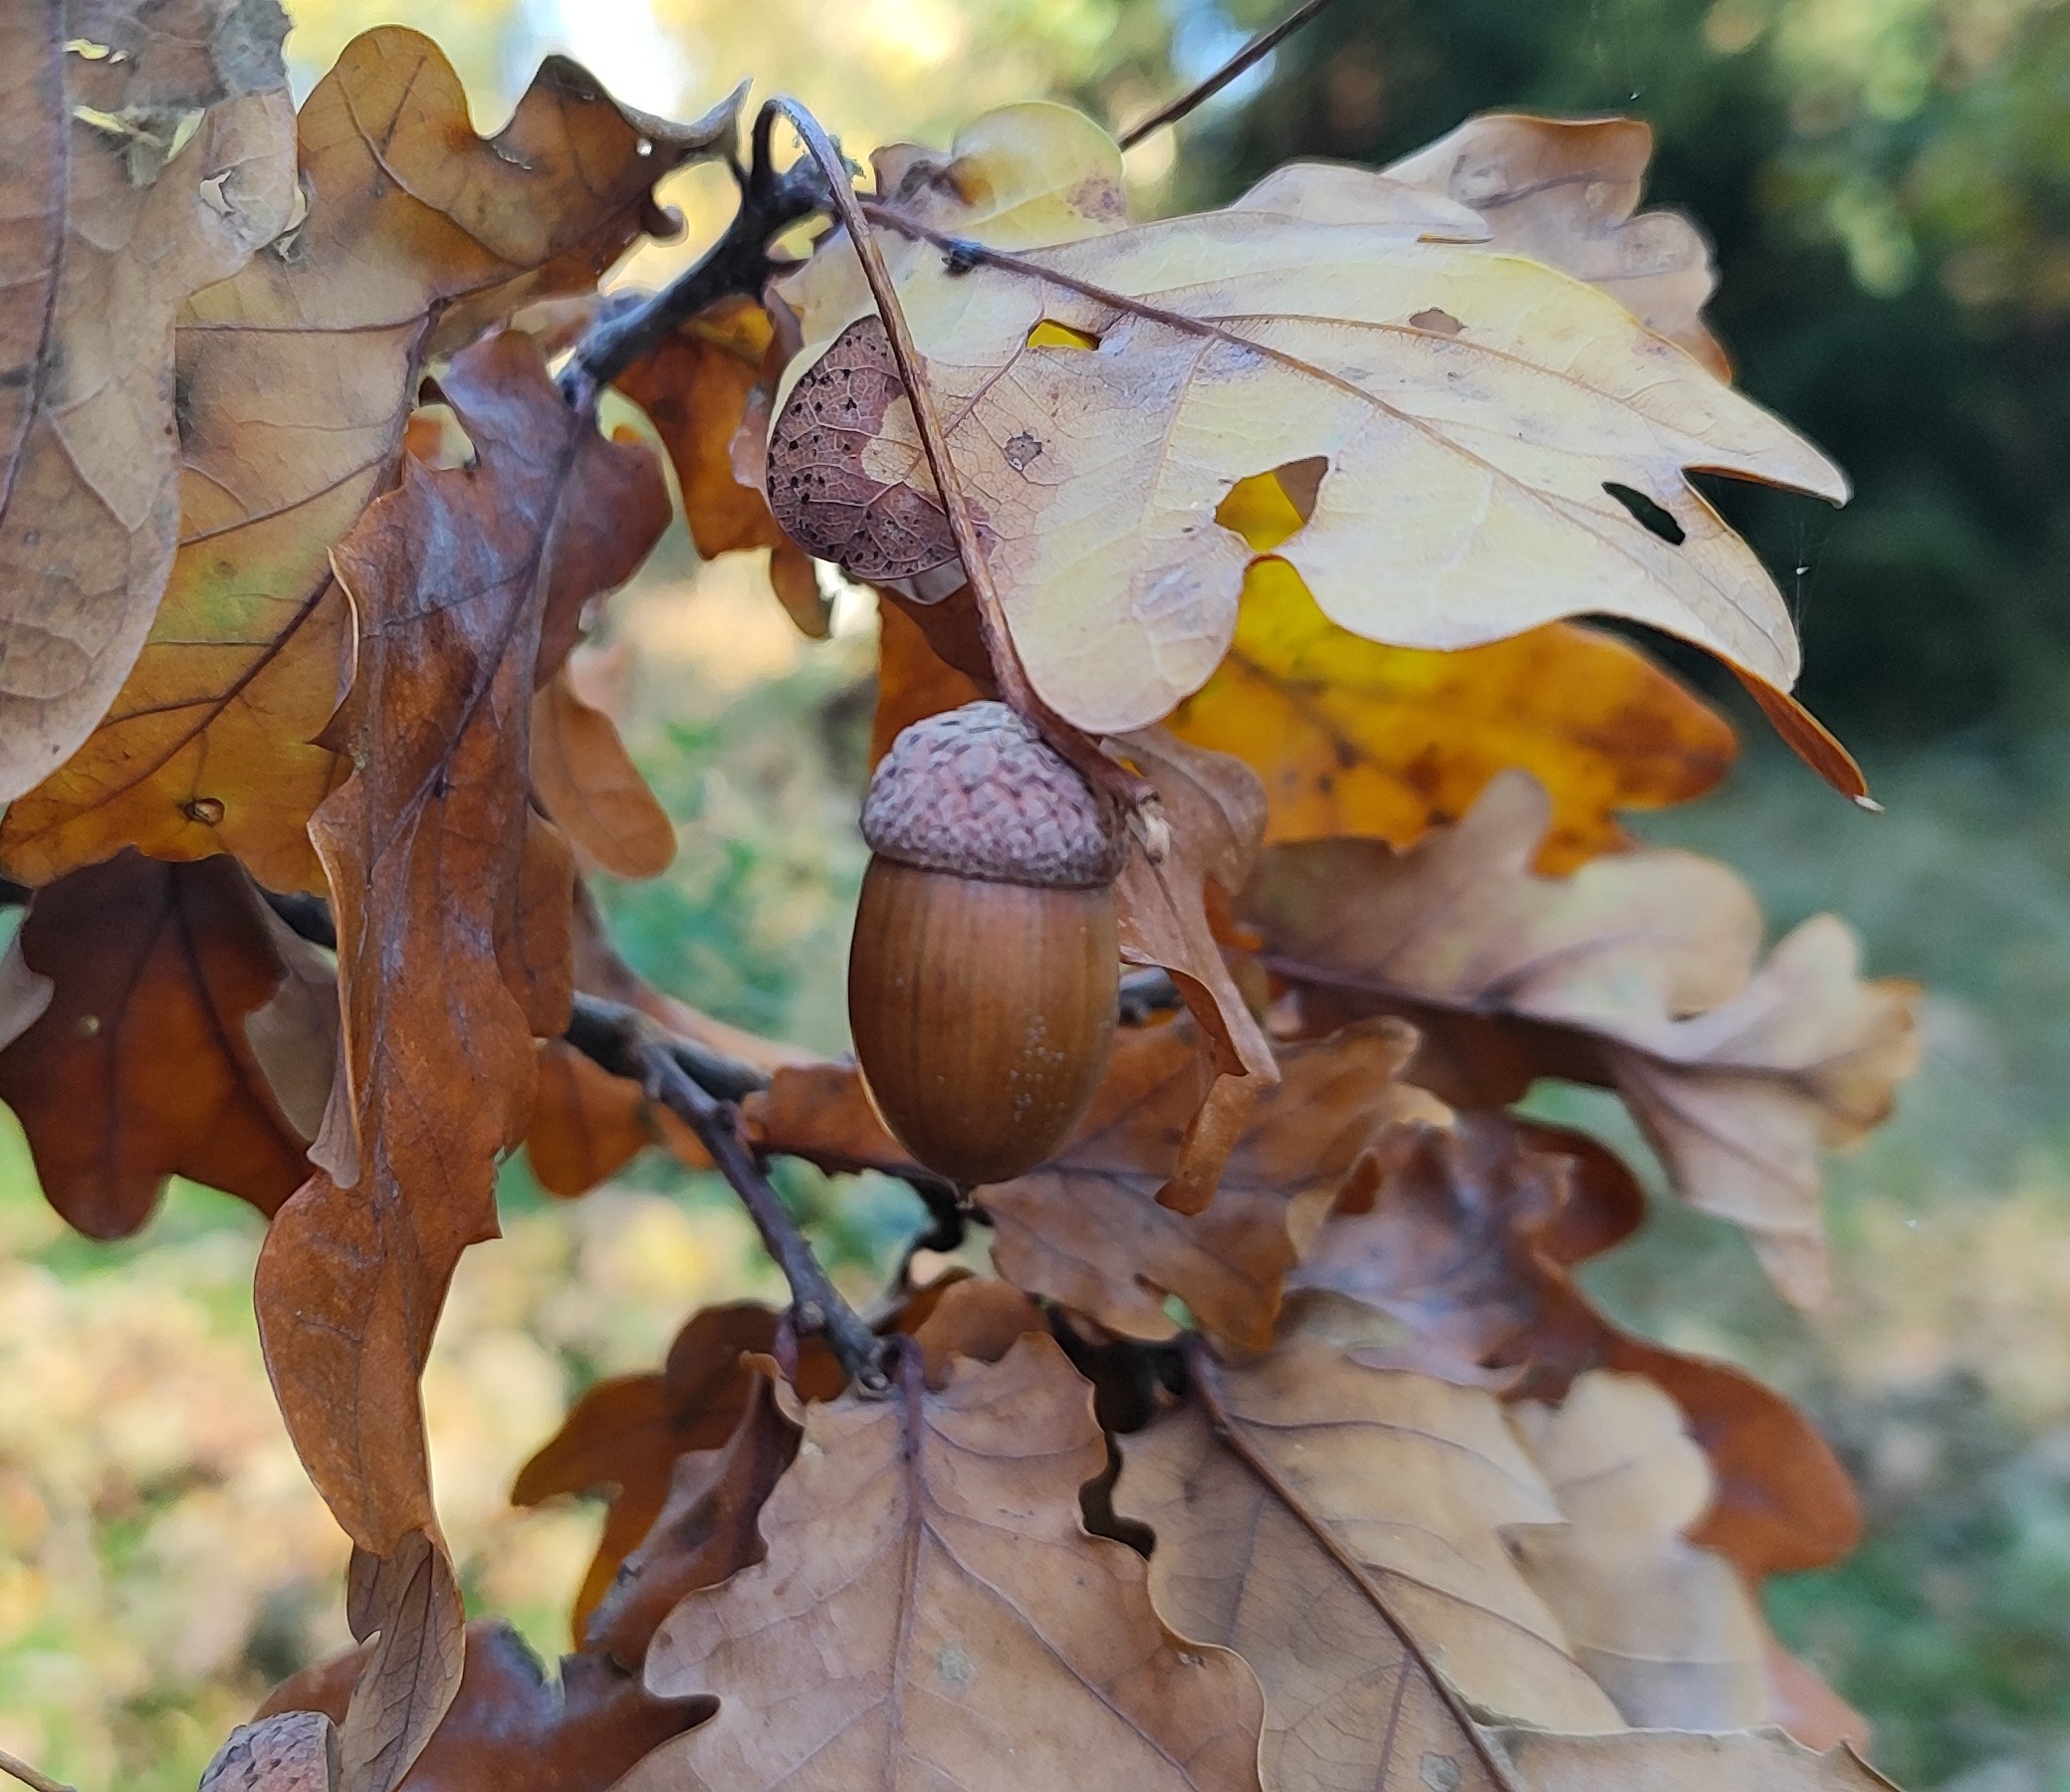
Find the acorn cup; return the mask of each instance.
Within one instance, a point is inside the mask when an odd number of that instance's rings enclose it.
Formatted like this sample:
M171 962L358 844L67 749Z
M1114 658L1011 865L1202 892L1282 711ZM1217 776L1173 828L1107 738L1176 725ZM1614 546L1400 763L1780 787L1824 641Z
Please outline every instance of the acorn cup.
M886 1128L924 1167L963 1185L1003 1181L1025 1174L1050 1156L1080 1121L1103 1075L1117 1018L1119 953L1114 886L1127 845L1113 807L1024 718L1004 704L984 700L904 729L872 777L861 826L873 854L864 878L851 948L848 983L851 1030L865 1086Z

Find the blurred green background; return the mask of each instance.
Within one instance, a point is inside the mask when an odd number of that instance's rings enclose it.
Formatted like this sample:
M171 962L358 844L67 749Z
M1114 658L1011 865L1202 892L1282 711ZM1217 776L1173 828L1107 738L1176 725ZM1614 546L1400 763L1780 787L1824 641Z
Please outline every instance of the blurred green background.
M1288 154L1389 159L1494 107L1640 114L1660 135L1653 198L1688 207L1715 237L1724 284L1713 314L1749 390L1808 430L1858 481L1848 510L1733 491L1725 500L1790 592L1808 647L1803 695L1858 748L1888 814L1853 812L1787 759L1705 665L1661 649L1738 715L1749 749L1727 789L1639 829L1725 858L1762 892L1777 930L1831 907L1862 930L1871 970L1924 981L1927 1062L1892 1123L1830 1176L1840 1291L1809 1321L1783 1312L1726 1229L1672 1209L1591 1273L1598 1295L1643 1330L1747 1363L1812 1409L1860 1478L1870 1534L1850 1563L1770 1589L1777 1628L1877 1722L1877 1761L1914 1792L2070 1792L2070 762L2060 718L2070 650L2070 5L2054 0L1348 0L1195 118L1130 153L1143 211L1214 202ZM0 1113L0 1744L94 1791L188 1788L217 1740L273 1680L345 1640L336 1600L343 1548L280 1435L254 1342L247 1293L257 1226L235 1203L183 1187L139 1239L109 1249L68 1238L40 1204L19 1135ZM677 530L609 619L629 677L626 731L682 831L679 863L661 881L603 892L628 951L656 981L731 1019L829 1048L841 1044L840 959L861 854L852 821L870 700L871 618L844 603L833 642L809 647L789 630L753 558L700 568ZM897 135L936 139L987 104L1051 93L1120 126L1222 59L1265 9L1130 0L306 0L288 46L303 91L357 29L397 19L439 39L493 128L545 50L568 50L635 105L687 115L743 76L805 98L856 152ZM770 1285L739 1220L709 1189L651 1162L575 1206L548 1202L518 1161L507 1175L507 1239L468 1254L426 1386L440 1489L473 1604L510 1613L550 1656L594 1531L593 1507L511 1513L508 1477L588 1380L655 1362L676 1322L703 1299ZM895 1188L797 1177L791 1191L858 1290L917 1216ZM724 177L704 169L667 194L690 221L683 244L641 252L628 277L658 280L717 226ZM1566 1095L1559 1108L1629 1143L1613 1103Z

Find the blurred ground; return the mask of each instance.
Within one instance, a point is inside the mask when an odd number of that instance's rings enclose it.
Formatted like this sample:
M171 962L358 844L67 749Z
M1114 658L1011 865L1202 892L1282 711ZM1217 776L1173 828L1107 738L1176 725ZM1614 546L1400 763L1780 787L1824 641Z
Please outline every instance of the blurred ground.
M1830 907L1862 930L1870 969L1927 983L1927 1063L1891 1125L1831 1173L1839 1293L1810 1323L1782 1311L1726 1229L1673 1210L1590 1273L1599 1296L1654 1335L1741 1360L1812 1408L1861 1478L1871 1533L1851 1563L1773 1589L1778 1628L1878 1721L1878 1761L1915 1792L2070 1792L2070 756L2034 683L2054 662L1983 606L1995 580L2032 608L2061 591L1996 557L2023 527L2038 541L2054 526L2001 478L2018 526L1979 523L1975 552L1923 530L1940 487L1890 480L1832 536L1798 516L1759 538L1815 604L1813 666L1846 699L1887 816L1855 814L1757 737L1728 789L1639 830L1725 858L1761 890L1776 929ZM111 1249L68 1238L40 1204L14 1124L0 1111L0 1744L95 1792L186 1789L216 1742L272 1680L344 1641L337 1591L344 1546L285 1444L257 1354L248 1291L258 1224L226 1199L180 1187L141 1238ZM1573 31L1582 99L1694 42L1718 65L1677 64L1640 108L1689 120L1669 171L1699 204L1746 150L1722 120L1753 115L1745 59L1776 41L1807 151L1711 198L1706 220L1742 245L1736 348L1786 405L1817 369L1846 364L1874 304L1913 321L1878 337L1896 368L1925 341L1985 339L1905 300L1904 255L1925 266L1938 227L1959 234L1974 292L1985 212L2045 315L2047 244L2017 205L1955 207L1905 174L1949 111L1928 49L1960 35L1968 68L2005 65L2031 20L2070 16L2030 0L1715 0L1408 9L1348 0L1338 19L1404 13L1385 64L1358 65L1349 22L1312 61L1252 89L1201 133L1202 175L1156 138L1130 164L1149 200L1191 184L1221 191L1261 141L1327 130L1377 143L1406 116L1565 89L1500 33ZM840 958L861 852L853 833L872 624L847 610L834 643L807 647L762 590L753 560L697 570L678 532L612 617L634 653L633 744L682 830L682 857L663 881L605 892L615 930L651 977L733 1020L829 1048L841 1043ZM933 133L995 100L1055 91L1125 120L1241 33L1217 7L1143 0L774 0L750 9L713 0L306 0L290 50L305 88L351 32L379 17L409 20L448 45L493 126L545 47L571 48L640 105L698 110L742 72L805 95L858 149L889 134ZM713 1190L652 1163L572 1207L540 1196L519 1162L508 1173L506 1239L468 1253L426 1381L438 1487L473 1606L509 1613L549 1657L595 1530L593 1508L514 1514L501 1503L512 1472L595 1377L653 1364L679 1320L705 1300L773 1288L742 1224ZM1756 189L1780 216L1808 192L1831 231L1819 298L1857 334L1800 339L1758 334L1773 263L1734 206ZM915 1213L894 1188L797 1177L789 1190L858 1288ZM2008 92L1998 114L1970 89L1944 140L1978 166L2032 155L2034 92ZM1853 422L1944 463L1950 490L1979 449L1867 406ZM1833 572L1884 565L1925 569L1873 615ZM1624 1141L1614 1103L1568 1094L1553 1105ZM722 194L693 175L676 195L699 238ZM1816 425L1831 447L1852 413L1825 408ZM2037 402L2062 368L2038 362ZM1978 414L2011 430L1995 397Z

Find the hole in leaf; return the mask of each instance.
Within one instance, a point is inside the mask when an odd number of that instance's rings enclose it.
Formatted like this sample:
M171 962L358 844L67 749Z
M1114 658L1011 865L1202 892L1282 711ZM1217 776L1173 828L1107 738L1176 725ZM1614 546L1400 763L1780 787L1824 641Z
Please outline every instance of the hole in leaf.
M1616 482L1604 482L1602 489L1625 508L1648 532L1670 545L1681 546L1687 541L1686 531L1668 510L1646 494Z
M1253 550L1263 554L1278 546L1300 530L1312 516L1322 478L1329 469L1326 457L1314 456L1237 481L1215 511L1216 522L1242 536Z
M1095 350L1101 345L1098 335L1044 318L1029 332L1026 341L1028 347L1051 346L1081 350Z
M99 61L110 58L113 53L112 46L83 38L75 38L67 41L64 47L67 52L90 61Z
M405 425L404 448L410 456L431 469L446 470L475 466L477 457L474 444L450 406L440 400L422 403L413 409Z

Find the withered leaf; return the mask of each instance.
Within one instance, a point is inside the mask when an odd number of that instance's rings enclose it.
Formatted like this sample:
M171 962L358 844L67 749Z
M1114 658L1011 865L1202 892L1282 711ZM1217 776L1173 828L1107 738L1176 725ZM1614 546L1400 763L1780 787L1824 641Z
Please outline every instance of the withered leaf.
M675 858L675 826L627 753L611 716L586 700L566 664L535 694L532 719L530 775L539 802L586 859L618 877L634 879L657 877Z
M463 1600L448 1552L433 1523L406 1532L387 1554L377 1557L356 1548L347 1588L347 1617L365 1648L353 1665L356 1673L340 1717L343 1792L393 1792L445 1718L462 1680L465 1649Z
M1511 1421L1552 1490L1565 1524L1513 1530L1508 1540L1522 1575L1559 1620L1573 1657L1612 1697L1625 1720L1637 1728L1726 1731L1754 1728L1772 1719L1762 1624L1745 1585L1722 1556L1690 1544L1684 1534L1712 1502L1711 1476L1704 1456L1686 1434L1681 1413L1667 1393L1645 1378L1594 1371L1577 1378L1557 1409L1530 1401L1511 1409Z
M573 867L565 842L528 806L527 732L543 625L553 597L579 594L595 572L593 537L561 525L624 482L622 463L647 451L604 439L563 403L530 337L507 332L465 350L450 363L443 390L477 449L476 466L435 471L411 461L397 492L375 504L335 557L360 622L356 677L335 735L357 769L311 821L337 912L345 1047L334 1102L356 1134L354 1187L321 1170L278 1216L257 1265L256 1298L268 1363L291 1435L316 1483L357 1547L382 1565L378 1584L400 1593L451 1578L432 1514L416 1383L452 1272L464 1247L495 1232L496 1159L521 1139L531 1114L535 1036L558 1036L570 1011ZM387 1699L370 1679L345 1729L347 1791L395 1782L450 1695L459 1668L457 1592L407 1607L376 1607L382 1641L368 1676L399 1663L443 1678ZM396 1552L423 1539L430 1565L405 1578Z
M1653 130L1642 120L1626 118L1564 119L1495 112L1470 119L1453 132L1385 169L1389 178L1432 190L1480 214L1488 223L1490 249L1530 258L1572 274L1614 297L1649 330L1677 343L1721 378L1730 377L1729 361L1700 316L1717 285L1708 242L1688 217L1673 211L1636 212L1653 146Z
M1832 916L1803 922L1757 967L1761 921L1749 892L1725 868L1683 853L1646 851L1593 861L1562 881L1535 877L1527 867L1547 824L1548 798L1526 774L1503 773L1460 823L1399 854L1372 840L1318 841L1271 848L1238 907L1263 936L1265 964L1318 997L1317 1012L1387 1010L1413 1018L1426 1037L1411 1076L1458 1106L1499 1106L1518 1097L1536 1076L1560 1076L1616 1088L1656 1149L1683 1200L1741 1226L1775 1284L1797 1303L1815 1303L1827 1285L1818 1151L1857 1140L1889 1112L1894 1085L1916 1062L1913 984L1858 979L1855 937Z
M1427 649L1472 646L1571 614L1606 610L1683 635L1780 690L1794 681L1797 653L1785 603L1756 559L1687 480L1692 467L1845 498L1846 482L1819 452L1640 324L1618 301L1542 264L1488 250L1489 225L1473 210L1371 175L1397 202L1387 216L1286 202L1166 220L1012 253L944 254L948 241L998 242L977 210L940 194L923 215L881 199L871 214L1017 648L1036 691L1062 716L1096 734L1152 723L1207 680L1229 644L1249 548L1210 521L1236 481L1304 459L1328 461L1308 524L1278 549L1332 619L1364 636ZM804 341L771 437L771 493L832 465L841 488L809 496L828 553L844 538L916 563L932 551L925 518L937 504L907 400L867 366L873 305L837 235L781 291L800 312ZM1021 132L1031 162L1047 162L1053 129L1035 122ZM1335 175L1296 167L1281 173L1282 189ZM849 564L861 576L898 575L890 563ZM832 385L820 369L825 354L845 358Z
M1156 1532L1151 1581L1159 1612L1184 1636L1236 1648L1259 1674L1267 1701L1266 1778L1274 1785L1413 1787L1423 1753L1444 1755L1462 1777L1483 1752L1437 1676L1473 1706L1551 1728L1583 1732L1619 1727L1617 1708L1571 1657L1558 1622L1518 1573L1497 1532L1505 1525L1559 1522L1547 1485L1513 1439L1493 1394L1406 1372L1363 1368L1330 1339L1294 1334L1244 1367L1213 1368L1196 1356L1209 1393L1120 1442L1124 1463L1113 1506ZM1481 1784L1503 1784L1481 1759Z
M1053 1298L1123 1336L1167 1340L1179 1329L1165 1302L1175 1296L1209 1335L1255 1349L1269 1340L1282 1278L1351 1176L1374 1135L1420 1098L1394 1081L1415 1043L1407 1029L1367 1025L1281 1050L1282 1080L1260 1096L1230 1154L1213 1202L1199 1215L1185 1216L1160 1203L1159 1190L1198 1107L1201 1070L1193 1027L1181 1023L1124 1032L1086 1121L1052 1161L1027 1177L982 1191L977 1200L995 1224L994 1255L1002 1274L1022 1288Z
M107 720L82 752L9 812L0 830L0 857L10 874L35 883L133 843L156 856L190 858L231 850L273 889L324 887L305 823L343 772L318 738L340 697L350 626L329 555L394 475L423 364L534 298L586 289L654 219L650 189L665 172L732 141L732 102L691 126L671 125L619 108L575 64L550 57L496 139L475 137L459 80L435 46L414 32L387 26L354 40L303 105L298 131L309 213L281 242L188 307L177 334L181 417L180 552L153 631ZM668 505L658 476L640 476L660 526ZM632 534L633 520L614 509L597 522Z
M37 891L14 945L21 965L54 985L40 1016L0 1052L0 1094L23 1123L46 1197L70 1224L91 1237L115 1238L136 1231L154 1209L168 1178L177 1175L232 1193L271 1215L311 1173L304 1154L315 1127L299 1128L276 1095L246 1028L290 978L289 967L258 889L233 861L171 866L127 852Z
M1629 1170L1591 1139L1490 1113L1464 1113L1448 1124L1404 1125L1375 1154L1371 1195L1358 1211L1333 1214L1287 1281L1290 1294L1324 1290L1385 1313L1405 1327L1408 1343L1359 1350L1360 1360L1471 1380L1476 1368L1499 1369L1517 1393L1558 1402L1576 1376L1598 1368L1645 1376L1673 1398L1711 1464L1714 1495L1689 1536L1728 1557L1747 1579L1829 1565L1859 1539L1860 1512L1845 1470L1807 1419L1786 1401L1733 1366L1677 1353L1612 1325L1571 1280L1568 1267L1623 1237L1637 1225L1643 1198Z
M649 1101L637 1082L613 1075L562 1040L541 1043L536 1094L524 1145L531 1168L546 1192L564 1199L577 1198L600 1185L649 1147L660 1147L687 1167L709 1167L710 1160L690 1127L662 1105Z
M1199 1026L1214 1072L1180 1141L1160 1202L1185 1215L1205 1210L1256 1100L1278 1078L1272 1049L1223 957L1210 909L1236 893L1250 876L1265 823L1265 796L1255 775L1236 759L1186 746L1162 731L1150 729L1118 744L1155 787L1171 836L1162 857L1154 859L1143 840L1135 840L1116 886L1122 956L1127 962L1167 969Z
M1736 743L1725 721L1630 644L1580 624L1555 622L1496 643L1445 652L1386 646L1362 639L1327 619L1285 561L1265 557L1249 568L1231 650L1206 686L1179 706L1168 725L1182 741L1236 755L1258 772L1268 797L1266 843L1344 835L1372 836L1400 848L1465 812L1495 773L1512 765L1533 773L1553 796L1553 818L1534 862L1540 872L1559 873L1626 841L1616 811L1688 800L1715 784L1730 765ZM1264 551L1300 523L1272 475L1259 497L1245 481L1217 515Z
M939 1392L927 1390L913 1359L898 1397L806 1408L802 1455L762 1509L769 1558L679 1605L657 1635L647 1663L647 1685L661 1695L716 1694L715 1719L652 1755L624 1782L624 1792L680 1792L689 1787L910 1788L941 1783L1003 1791L1034 1786L1256 1788L1261 1704L1255 1680L1235 1655L1179 1646L1153 1614L1140 1556L1081 1529L1077 1493L1105 1461L1088 1388L1047 1336L1026 1337L996 1366L962 1361Z
M779 527L761 487L744 482L735 463L734 444L755 401L765 406L784 356L770 315L759 302L742 296L705 309L618 377L617 386L648 413L677 471L689 533L700 557L766 548L772 551L771 577L778 594L804 634L824 639L831 623L807 556Z
M547 1682L538 1660L508 1623L481 1619L467 1626L464 1669L458 1695L401 1785L400 1792L602 1792L643 1755L698 1719L708 1707L648 1696L635 1678L590 1653L564 1657L558 1686ZM314 1711L341 1718L367 1653L363 1647L306 1670L273 1690L261 1712Z
M889 749L899 733L912 724L993 693L937 655L920 624L895 602L879 599L880 628L876 698L870 744L870 763L874 767Z
M66 760L101 720L134 662L166 583L180 515L172 327L176 312L194 292L230 277L288 222L294 187L291 110L280 46L287 22L272 0L198 0L176 31L138 21L135 5L31 0L0 13L0 64L8 71L0 120L0 215L11 224L0 250L0 801L20 796ZM78 48L98 26L123 52L91 58Z
M317 1710L284 1709L236 1728L202 1774L198 1792L337 1792L342 1769L338 1733L331 1717Z

